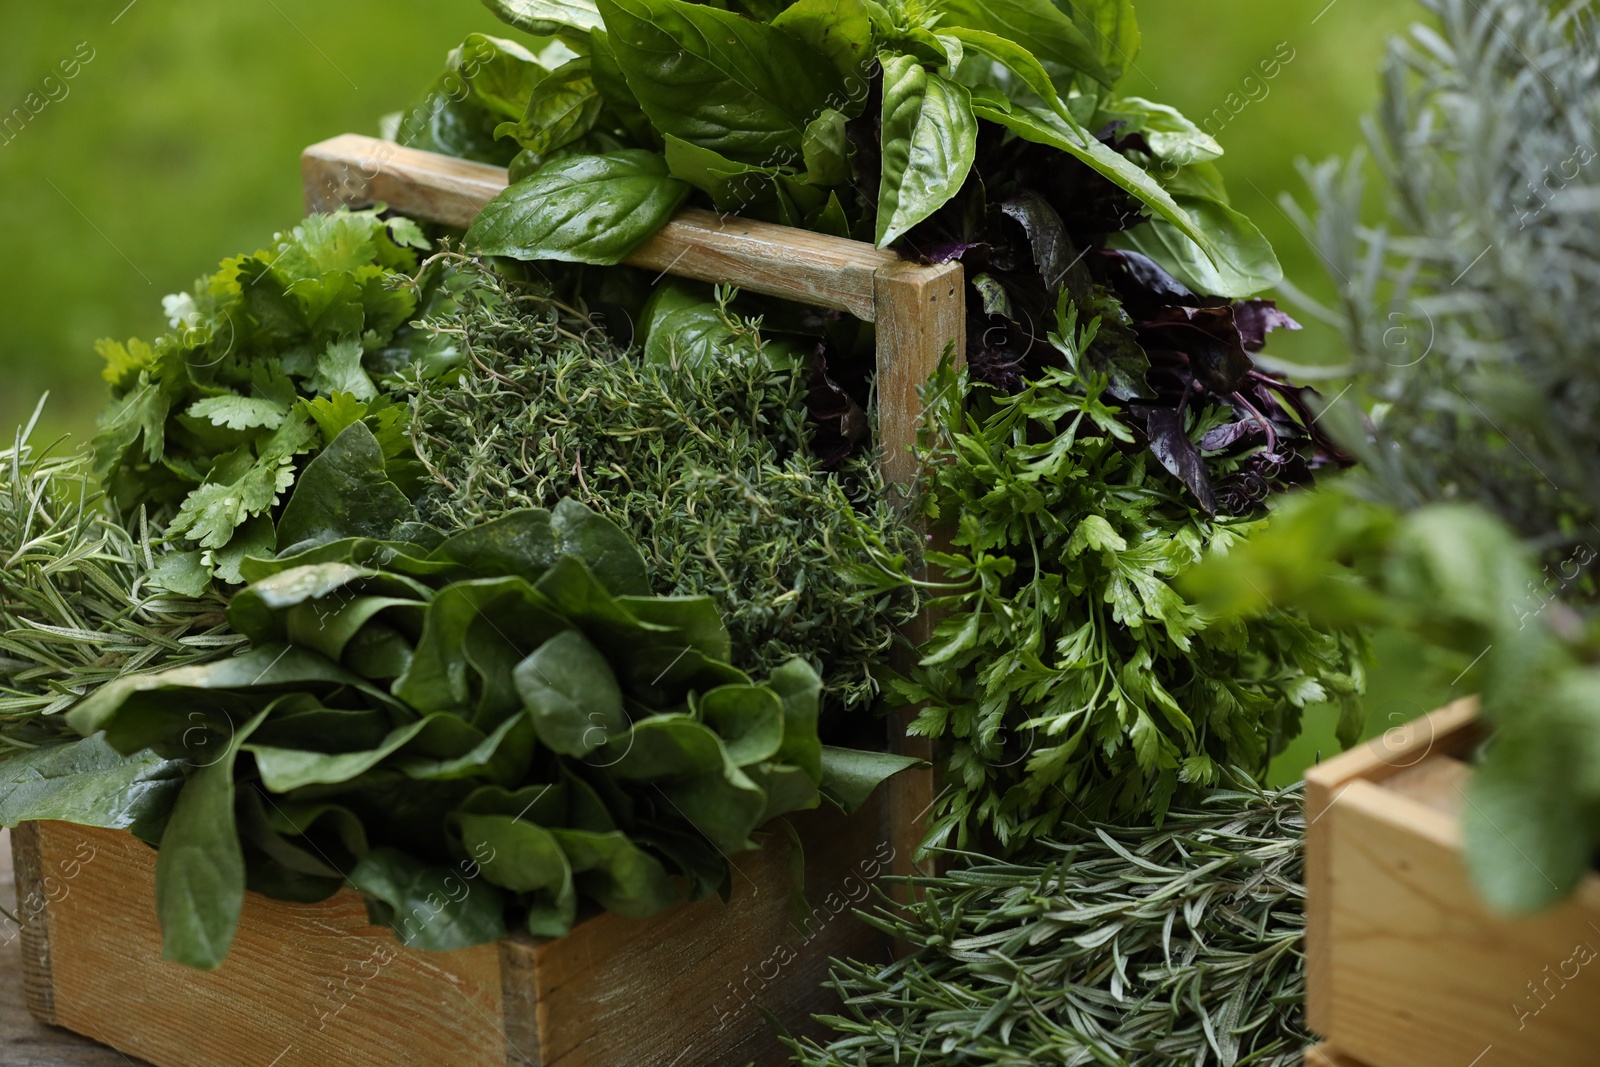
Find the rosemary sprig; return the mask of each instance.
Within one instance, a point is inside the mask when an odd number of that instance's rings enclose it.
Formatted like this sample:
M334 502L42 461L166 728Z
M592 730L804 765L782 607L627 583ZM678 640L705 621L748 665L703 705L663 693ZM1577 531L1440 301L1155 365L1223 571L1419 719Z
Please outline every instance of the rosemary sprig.
M149 579L161 555L147 527L131 533L110 515L85 453L51 455L49 448L35 448L29 441L44 400L30 422L0 454L0 759L15 749L30 748L70 732L57 715L97 687L119 676L212 659L243 641L227 629L220 597L189 598L158 589Z
M795 1046L796 1060L807 1067L1094 1064L1283 1067L1298 1063L1309 1039L1303 1024L1302 818L1299 787L1266 793L1243 786L1214 793L1195 809L1171 811L1161 828L1094 824L1075 829L1069 842L1040 842L1019 862L999 863L972 855L972 867L915 880L922 899L906 912L885 907L869 920L917 950L889 966L857 961L840 963L833 974L847 1014L824 1019L840 1035L824 1047L808 1040Z

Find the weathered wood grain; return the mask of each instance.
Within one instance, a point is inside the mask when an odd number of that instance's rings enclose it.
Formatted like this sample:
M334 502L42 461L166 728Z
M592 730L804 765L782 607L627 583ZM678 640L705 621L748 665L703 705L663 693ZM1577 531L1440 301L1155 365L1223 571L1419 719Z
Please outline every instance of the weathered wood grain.
M1307 1050L1305 1056L1305 1067L1366 1067L1357 1061L1336 1051L1330 1046L1323 1044Z
M1514 1067L1595 1062L1600 1034L1600 875L1589 875L1571 900L1537 915L1513 918L1492 913L1478 898L1463 863L1459 814L1471 768L1457 757L1480 736L1469 704L1456 704L1419 723L1410 741L1341 757L1308 773L1308 934L1310 1026L1340 1052L1370 1067L1457 1067L1477 1063Z
M297 1067L334 1063L391 1067L450 1063L454 1067L679 1067L692 1063L780 1065L788 1061L756 1004L777 1016L795 1034L819 1033L812 1015L835 1007L825 984L830 957L888 958L887 941L851 914L896 859L883 800L852 817L821 809L791 817L804 852L808 919L797 926L793 844L774 827L761 851L737 855L732 899L684 904L645 921L601 913L580 923L567 938L537 942L524 937L451 954L412 953L366 922L364 906L353 892L319 905L285 905L249 894L230 956L216 973L199 972L163 961L154 904L154 852L127 834L54 823L37 823L39 869L23 876L24 894L55 880L45 919L52 952L49 970L30 968L31 977L47 982L59 1024L165 1067L200 1067L237 1063Z
M902 262L896 254L859 242L697 209L686 209L627 259L629 265L676 276L713 282L847 312L870 322L876 314L875 277L879 268ZM308 210L331 210L341 204L360 205L381 201L410 216L460 228L468 227L484 205L507 186L506 169L458 160L349 133L307 148L301 160Z

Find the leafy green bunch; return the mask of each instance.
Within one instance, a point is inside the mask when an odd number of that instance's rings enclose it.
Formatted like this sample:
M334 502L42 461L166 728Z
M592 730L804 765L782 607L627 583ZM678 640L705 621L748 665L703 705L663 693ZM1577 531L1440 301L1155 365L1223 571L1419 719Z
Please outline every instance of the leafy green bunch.
M1345 491L1324 490L1287 500L1269 529L1241 549L1192 572L1185 580L1209 610L1233 619L1261 619L1296 606L1322 627L1391 626L1415 634L1439 657L1440 679L1479 693L1481 713L1495 730L1465 791L1469 802L1462 810L1466 860L1475 884L1487 901L1504 911L1528 913L1570 895L1600 854L1600 719L1600 626L1546 594L1561 576L1576 577L1576 561L1549 577L1538 574L1532 553L1507 526L1477 507L1437 503L1404 514L1360 499Z
M57 738L66 731L61 714L85 694L115 678L215 658L242 642L226 625L223 600L213 594L193 598L162 589L157 578L172 560L142 529L131 531L113 518L86 455L54 456L29 442L44 402L31 421L0 454L0 760Z
M927 515L952 526L951 550L926 556L944 574L929 605L943 616L912 678L895 686L906 703L924 705L910 731L936 739L949 754L947 787L937 802L928 841L1010 852L1080 816L1151 815L1159 819L1181 789L1189 796L1216 785L1223 766L1263 773L1271 754L1298 733L1301 709L1332 698L1345 703L1340 735L1352 739L1361 724L1355 697L1363 689L1362 640L1349 633L1320 633L1300 617L1279 612L1249 623L1219 618L1178 594L1172 583L1210 551L1225 552L1258 533L1265 520L1205 516L1185 501L1182 483L1136 449L1107 394L1108 381L1082 360L1095 324L1080 332L1070 311L1055 338L1067 362L1009 396L975 388L964 415L958 405L969 384L946 366L935 381L923 454L928 462ZM900 581L900 567L884 560L884 581ZM1197 439L1210 428L1202 421L1188 431Z
M973 865L917 881L917 901L906 909L881 909L874 922L915 951L892 964L853 960L837 965L833 976L847 1013L824 1019L838 1034L824 1046L810 1040L795 1046L796 1061L806 1067L881 1067L913 1063L930 1067L1021 1067L1101 1064L1296 1067L1309 1040L1303 1021L1302 823L1299 788L1269 793L1240 785L1213 793L1194 809L1172 811L1162 826L1084 825L1060 843L1041 841L1026 856L1006 865L972 856Z
M751 324L693 292L666 286L644 325L644 345L627 349L529 288L486 274L475 298L440 323L466 361L453 380L419 380L411 396L417 452L430 474L418 504L424 519L446 528L468 527L516 510L576 499L627 530L646 556L654 587L663 593L709 597L719 606L733 641L734 661L760 674L801 656L822 676L828 704L851 709L868 704L879 690L875 672L894 640L894 624L910 621L916 598L876 593L851 579L864 543L908 551L916 537L889 503L875 465L859 459L832 473L811 445L815 424L807 417L805 364L793 344L766 338Z
M418 250L429 247L418 227L407 219L386 219L376 210L311 216L268 249L227 260L192 291L165 300L171 328L152 343L104 341L99 345L113 397L94 443L96 465L112 499L126 514L146 505L167 536L191 546L159 576L170 589L195 596L204 591L212 575L236 584L244 557L274 550L274 510L293 484L300 465L355 420L368 422L391 458L400 458L408 448L402 433L408 416L384 395L379 383L401 368L419 364L429 372L444 370L455 359L447 344L409 323L451 302L451 282L436 270L413 282Z
M378 440L358 421L308 465L278 525L290 548L276 558L245 561L248 584L229 604L229 621L251 641L251 651L219 662L117 679L75 706L68 720L90 740L10 762L0 797L10 819L71 818L159 831L157 898L167 956L200 967L218 967L232 942L245 889L292 901L321 901L348 883L366 894L374 921L388 923L405 944L445 951L504 937L511 921L540 936L562 936L586 904L637 917L652 914L684 896L730 890L727 853L753 847L752 832L775 817L830 799L846 807L861 803L881 779L915 761L879 753L824 748L817 737L820 680L798 660L758 684L728 663L728 634L709 599L650 596L644 560L621 530L574 501L521 512L444 537L416 523L413 506L386 474ZM108 766L108 747L131 758Z
M1165 239L1253 292L1264 283L1238 249L1261 246L1259 234L1213 194L1210 172L1180 173L1220 155L1211 139L1175 111L1112 90L1138 46L1139 34L1128 0L1056 6L1048 0L892 0L807 0L739 4L745 13L681 0L487 0L490 9L525 32L555 36L576 55L549 73L533 72L526 109L518 121L497 127L533 156L518 167L529 174L489 206L473 231L485 251L522 257L616 263L667 219L693 187L720 207L840 235L865 234L885 247L929 217L960 190L975 162L980 120L1076 159L1159 218ZM1112 121L1130 134L1150 131L1139 163L1105 144L1093 133ZM872 108L882 129L874 144L854 144L849 126ZM857 192L869 156L877 189ZM1155 143L1179 192L1162 185L1160 160ZM598 152L607 140L630 147Z

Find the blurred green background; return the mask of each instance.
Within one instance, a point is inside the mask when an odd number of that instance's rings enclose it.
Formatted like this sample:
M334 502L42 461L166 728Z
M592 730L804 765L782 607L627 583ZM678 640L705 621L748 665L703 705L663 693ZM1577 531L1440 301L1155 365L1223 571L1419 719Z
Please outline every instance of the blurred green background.
M149 336L163 327L161 296L186 288L226 256L260 247L301 216L297 156L303 146L343 131L374 132L379 115L406 106L441 69L445 52L471 30L503 31L476 0L244 0L83 0L69 5L0 0L0 118L34 94L50 102L23 128L0 134L0 227L9 253L0 258L0 427L25 420L43 390L53 394L43 425L46 434L88 432L103 395L93 343L102 336ZM1316 296L1331 293L1313 250L1304 246L1276 202L1282 191L1302 195L1294 160L1346 153L1360 141L1359 116L1373 103L1385 38L1423 15L1419 6L1393 0L1137 0L1145 45L1124 90L1177 106L1198 121L1216 114L1232 198L1273 239L1290 279ZM1417 694L1409 681L1410 652L1384 643L1388 670L1374 681L1370 725L1377 732L1426 710L1435 694ZM1303 362L1339 363L1338 335L1309 321L1302 334L1274 337L1273 355ZM1332 715L1320 710L1274 775L1290 779L1319 752L1333 752ZM58 63L78 59L76 77L62 81ZM1276 58L1277 77L1262 79L1259 63Z

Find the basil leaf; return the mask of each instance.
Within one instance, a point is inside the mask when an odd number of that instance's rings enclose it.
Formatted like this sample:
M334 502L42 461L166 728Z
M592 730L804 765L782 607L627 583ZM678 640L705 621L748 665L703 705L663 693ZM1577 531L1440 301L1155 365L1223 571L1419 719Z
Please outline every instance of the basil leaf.
M773 199L773 182L777 172L775 168L761 167L732 160L716 151L693 144L668 133L665 137L664 157L671 174L708 194L719 211L747 213L749 208Z
M1222 146L1213 138L1175 108L1137 97L1122 97L1105 106L1105 112L1111 117L1129 121L1128 131L1142 133L1152 152L1161 158L1183 166L1214 160L1224 155Z
M975 162L977 126L967 89L936 74L930 74L912 56L883 56L882 174L878 201L877 246L885 247L934 212L958 192Z
M1083 73L1110 88L1115 79L1101 61L1098 48L1071 19L1046 0L936 0L932 8L944 15L939 28L958 27L987 31L1009 40L1043 60L1059 64Z
M489 112L502 118L515 119L523 113L535 91L550 75L532 53L516 42L473 32L449 55L447 66L461 78L468 90L472 101Z
M483 0L485 6L504 22L532 35L544 37L583 34L603 26L602 20L593 0Z
M497 136L511 136L526 150L541 156L566 146L587 134L595 126L603 102L591 74L591 60L584 56L569 62L550 74L527 101L525 109L518 121L504 124L497 128Z
M1095 45L1104 67L1114 82L1120 80L1125 71L1133 66L1142 44L1142 37L1131 0L1056 0L1056 6L1065 10L1084 33Z
M868 93L866 70L874 55L874 30L872 20L862 0L798 0L771 21L772 26L795 36L829 59L844 77L850 106L833 105L853 117L859 114L865 105Z
M213 970L222 964L234 938L245 891L245 864L235 819L234 765L241 745L269 713L263 710L238 730L218 760L195 771L179 795L161 839L155 879L156 904L163 936L163 957L198 969Z
M1196 292L1237 299L1247 297L1278 284L1282 277L1281 267L1269 242L1247 217L1219 201L1205 197L1178 195L1172 199L1195 220L1208 239L1205 250L1164 219L1155 219L1117 235L1112 245L1128 247L1147 255Z
M466 243L480 253L529 260L543 259L609 265L620 263L667 222L688 195L690 186L671 177L662 156L635 149L593 156L579 156L554 161L496 196L476 219L466 235Z
M850 161L851 149L847 134L845 113L830 108L824 111L808 125L803 138L803 156L809 181L821 185L842 185L850 181L852 173Z
M646 114L659 131L743 161L770 167L798 160L805 126L824 108L846 103L842 76L826 56L791 34L729 12L675 0L598 0L615 56Z
M946 35L960 42L965 52L970 51L1001 65L1014 74L1045 103L1055 107L1059 102L1059 94L1049 74L1034 55L1014 42L987 31L963 28L950 28L945 31ZM965 65L956 73L965 75L969 65Z

